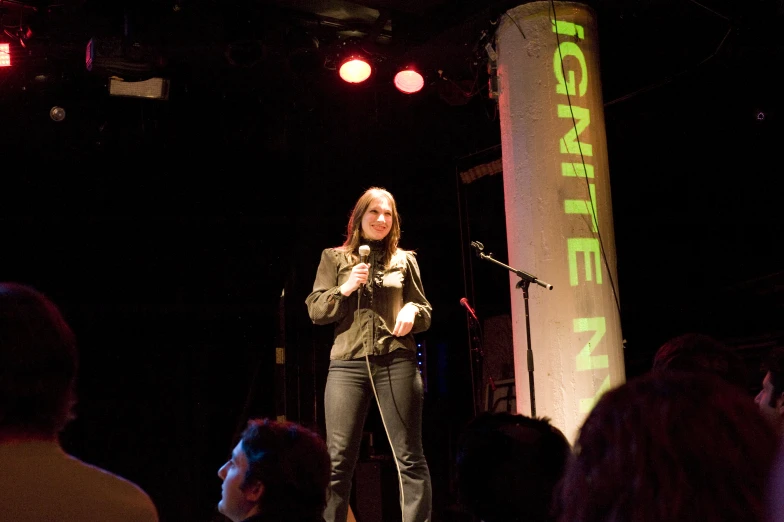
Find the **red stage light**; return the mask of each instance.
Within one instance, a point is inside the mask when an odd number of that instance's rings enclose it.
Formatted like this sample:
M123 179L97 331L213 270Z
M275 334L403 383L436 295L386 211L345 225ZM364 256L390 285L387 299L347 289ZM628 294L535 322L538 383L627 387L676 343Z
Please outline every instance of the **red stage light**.
M7 67L11 66L10 51L10 44L6 43L0 43L0 67Z
M340 77L345 81L351 83L360 83L366 80L371 75L372 69L369 63L361 57L356 55L353 55L346 58L341 64L339 70Z
M397 73L394 78L394 83L397 89L404 93L409 94L418 92L424 87L424 80L421 74L416 71L409 69L402 70Z

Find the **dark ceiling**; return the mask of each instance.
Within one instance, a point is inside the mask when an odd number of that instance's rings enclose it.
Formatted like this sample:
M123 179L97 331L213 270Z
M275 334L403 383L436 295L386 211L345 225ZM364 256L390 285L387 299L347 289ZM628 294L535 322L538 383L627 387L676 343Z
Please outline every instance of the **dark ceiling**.
M117 58L123 44L128 59L167 71L170 76L194 83L213 83L218 88L247 88L249 78L277 76L279 80L334 73L335 60L347 43L357 43L374 56L380 68L414 62L434 81L440 73L454 80L474 80L485 59L483 45L501 13L521 2L490 0L368 0L361 2L318 0L220 1L216 0L115 2L95 0L48 2L5 0L3 24L7 34L26 43L23 61L31 73L23 81L40 84L64 82L82 74L84 51L88 38L96 38L105 54ZM608 103L692 71L707 58L726 67L747 67L782 51L776 33L783 16L781 0L757 0L752 2L651 0L643 1L600 0L588 2L596 11L600 27L601 55L605 98ZM9 82L12 90L23 88L22 80Z

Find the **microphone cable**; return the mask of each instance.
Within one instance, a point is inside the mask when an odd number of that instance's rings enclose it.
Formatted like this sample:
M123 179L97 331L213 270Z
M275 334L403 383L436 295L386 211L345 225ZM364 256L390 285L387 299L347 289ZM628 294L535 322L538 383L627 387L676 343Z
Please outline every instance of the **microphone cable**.
M366 349L365 358L368 376L376 402L383 427L388 440L397 472L399 491L399 498L401 513L401 522L405 522L405 513L404 509L405 503L404 494L404 490L402 482L402 474L398 458L395 451L395 447L389 432L373 377L373 373L370 364L368 351ZM369 338L369 344L371 351L373 346L375 324L373 321L367 330ZM374 281L373 273L376 265L372 263L368 276L369 281ZM368 299L372 305L372 294ZM390 382L390 392L392 392L391 381Z

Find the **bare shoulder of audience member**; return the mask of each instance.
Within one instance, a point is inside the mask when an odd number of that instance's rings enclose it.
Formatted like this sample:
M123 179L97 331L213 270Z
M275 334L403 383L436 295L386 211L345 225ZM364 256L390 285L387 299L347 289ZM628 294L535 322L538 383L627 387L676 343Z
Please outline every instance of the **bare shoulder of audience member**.
M773 428L760 414L753 402L742 390L709 373L665 372L659 374L653 373L633 379L604 394L584 422L575 445L575 458L566 473L560 498L560 520L587 522L626 521L644 522L665 521L734 521L765 522L765 494L769 473L778 445L778 438Z
M740 355L729 346L713 337L702 333L690 332L672 338L659 347L654 357L652 370L656 373L667 371L703 371L715 374L725 380L746 390L748 386L747 373L744 362Z
M74 335L58 309L49 299L31 287L15 283L0 283L0 471L0 520L19 522L50 522L100 520L104 522L158 522L157 510L150 497L140 487L124 478L70 456L60 447L59 434L73 417L78 360Z
M566 465L571 455L571 447L563 433L546 418L533 418L522 415L502 412L485 412L477 416L463 429L458 441L456 459L456 482L459 501L473 514L485 522L508 522L522 520L530 522L543 522L551 520L554 491L562 477Z

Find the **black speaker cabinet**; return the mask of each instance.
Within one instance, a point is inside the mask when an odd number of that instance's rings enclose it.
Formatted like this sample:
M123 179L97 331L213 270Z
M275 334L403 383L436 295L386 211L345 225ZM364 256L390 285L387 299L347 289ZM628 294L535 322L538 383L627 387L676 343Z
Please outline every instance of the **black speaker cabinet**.
M358 462L354 475L351 505L357 522L399 522L401 518L401 512L399 502L399 492L397 471L395 464L390 457L383 459L375 459Z

